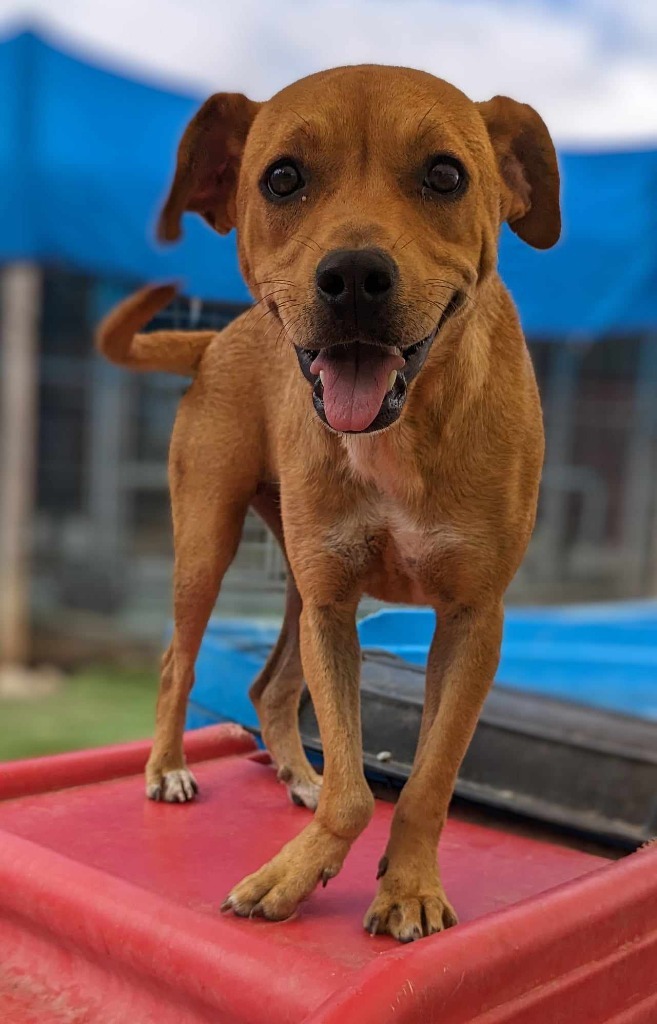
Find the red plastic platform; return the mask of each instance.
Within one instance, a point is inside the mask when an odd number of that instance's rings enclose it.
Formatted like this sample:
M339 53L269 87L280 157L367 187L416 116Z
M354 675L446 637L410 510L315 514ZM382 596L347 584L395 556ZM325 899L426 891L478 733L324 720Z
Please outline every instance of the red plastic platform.
M271 767L256 753L250 736L237 727L221 726L188 734L187 747L202 788L197 804L168 806L145 801L141 775L148 747L140 744L0 766L0 1019L7 1024L394 1024L654 1024L657 1020L657 850L648 849L613 864L590 855L470 824L449 822L440 856L445 884L463 922L455 930L401 947L386 937L369 938L360 923L374 892L376 865L384 847L393 807L379 800L371 826L355 845L340 876L310 898L295 919L278 925L219 915L218 906L232 885L271 856L302 827L310 814L288 803Z

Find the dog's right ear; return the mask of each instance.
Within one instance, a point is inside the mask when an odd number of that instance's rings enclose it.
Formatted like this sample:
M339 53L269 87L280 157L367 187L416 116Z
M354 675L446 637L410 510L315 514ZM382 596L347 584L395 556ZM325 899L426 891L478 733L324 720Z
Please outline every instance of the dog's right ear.
M243 149L252 123L261 105L250 100L242 94L218 93L208 99L187 126L178 149L176 170L172 185L158 222L158 238L162 241L176 241L181 235L181 219L184 212L191 211L198 213L220 234L227 234L235 225L236 214L235 205L236 190Z

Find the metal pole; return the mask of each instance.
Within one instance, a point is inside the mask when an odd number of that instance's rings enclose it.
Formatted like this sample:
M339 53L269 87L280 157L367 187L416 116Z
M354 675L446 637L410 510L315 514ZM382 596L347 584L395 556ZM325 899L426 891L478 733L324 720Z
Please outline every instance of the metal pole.
M3 268L0 278L1 345L0 360L0 665L24 665L30 652L30 561L35 489L39 328L41 279L39 268L33 263L16 263Z
M656 574L657 564L650 565L653 519L657 511L655 503L657 463L656 459L657 417L657 336L653 334L644 336L641 342L635 382L634 406L622 510L622 560L621 573L625 586L633 596L641 594L654 583L649 577ZM653 552L653 564L656 560L657 553Z
M557 471L570 464L575 426L575 409L580 361L581 346L560 341L554 347L546 405L546 456L544 472L544 485L541 504L541 578L553 582L562 577L565 569L564 560L568 510L568 493L561 488L550 484Z

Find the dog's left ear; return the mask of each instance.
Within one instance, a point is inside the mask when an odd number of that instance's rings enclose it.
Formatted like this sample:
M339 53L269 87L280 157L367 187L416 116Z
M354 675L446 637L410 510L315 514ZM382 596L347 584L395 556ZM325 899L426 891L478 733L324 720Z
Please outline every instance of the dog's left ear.
M486 125L496 156L503 187L502 217L519 237L536 248L543 249L551 247L558 241L561 230L559 191L559 173L555 149L546 126L541 118L532 107L502 96L497 96L490 100L476 105Z

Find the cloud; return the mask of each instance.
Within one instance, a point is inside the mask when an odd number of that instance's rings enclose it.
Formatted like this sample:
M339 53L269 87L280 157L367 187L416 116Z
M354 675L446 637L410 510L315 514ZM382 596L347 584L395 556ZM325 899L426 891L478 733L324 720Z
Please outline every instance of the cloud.
M451 81L477 100L502 92L537 106L560 143L583 146L657 143L657 4L652 0L629 0L622 6L615 0L404 0L288 0L284 5L248 0L83 0L33 0L31 4L0 0L0 25L10 17L31 17L99 60L115 62L137 76L145 75L204 95L217 89L243 90L257 99L265 98L290 81L321 68L348 63L373 62L419 66Z

